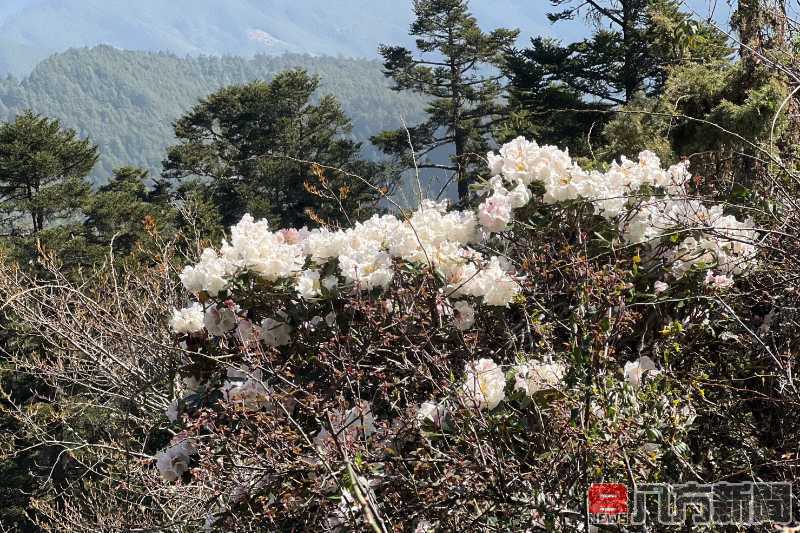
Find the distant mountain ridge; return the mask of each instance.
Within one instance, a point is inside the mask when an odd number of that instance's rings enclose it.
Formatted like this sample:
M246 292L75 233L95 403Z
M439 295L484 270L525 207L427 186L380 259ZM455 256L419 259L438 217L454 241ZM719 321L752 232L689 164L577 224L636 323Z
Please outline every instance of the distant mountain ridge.
M70 48L107 44L122 49L171 52L181 55L239 55L298 53L316 55L376 58L379 43L413 43L407 34L412 15L411 0L136 0L0 0L0 73L11 72L18 76L26 75L37 62L53 52ZM471 7L484 29L510 25L521 28L526 36L549 32L549 24L530 0L472 0ZM12 44L15 48L24 47L28 52L21 57L10 49Z
M403 120L412 125L421 118L425 103L423 98L412 93L391 91L378 61L323 57L304 55L259 56L249 59L237 57L180 57L167 53L123 51L107 46L73 49L50 57L40 63L25 80L0 79L0 121L7 121L26 108L61 120L64 125L74 129L100 146L101 158L93 174L97 181L104 181L118 166L132 164L144 167L158 175L166 147L175 141L171 124L201 98L226 85L270 78L282 70L301 67L321 76L321 93L337 96L354 125L353 137L363 142L382 130L401 127ZM377 156L376 150L366 143L365 156Z

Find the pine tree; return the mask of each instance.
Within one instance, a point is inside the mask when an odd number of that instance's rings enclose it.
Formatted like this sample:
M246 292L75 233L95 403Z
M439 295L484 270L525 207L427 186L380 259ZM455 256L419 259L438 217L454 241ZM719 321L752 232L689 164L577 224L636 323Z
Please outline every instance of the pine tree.
M582 15L593 22L595 30L590 38L563 46L553 39L535 38L523 55L532 63L545 70L546 74L580 93L605 103L616 104L630 103L639 91L651 96L659 94L663 88L669 69L675 62L689 54L696 60L720 57L728 52L724 39L708 25L700 23L679 10L679 3L673 0L551 0L552 5L565 8L548 15L551 21L569 20Z
M3 217L3 223L12 234L37 234L59 221L69 221L77 214L82 201L89 192L89 185L85 179L98 159L97 148L88 141L80 139L74 130L62 128L58 120L51 119L26 111L18 116L13 122L0 125L0 213Z
M509 59L510 85L510 124L505 129L522 131L543 142L569 147L572 153L579 156L590 156L589 133L599 137L592 152L610 158L638 153L644 144L662 155L670 154L667 132L670 122L646 114L648 110L655 110L673 72L695 65L727 61L731 51L726 42L726 36L709 24L694 19L679 9L679 4L671 0L597 0L580 3L569 0L552 0L553 5L565 8L549 17L555 22L585 14L594 24L594 32L589 38L564 46L552 39L533 38L528 49L515 51ZM618 118L610 111L625 111ZM670 113L675 106L669 108L658 111Z
M87 199L83 208L85 217L84 222L88 241L99 248L101 253L106 253L113 239L114 251L117 256L125 256L133 252L137 244L151 240L152 235L159 234L168 237L175 233L175 210L170 204L169 185L164 181L156 181L152 186L148 186L148 174L146 170L130 166L117 169L113 178L109 183L101 187Z
M503 112L505 56L517 40L518 30L498 29L485 34L469 12L467 0L414 0L415 19L410 28L410 35L416 37L417 56L410 50L401 46L380 46L380 52L384 59L385 74L394 80L396 90L412 90L433 98L427 109L427 120L409 129L384 132L373 138L373 142L386 152L398 158L407 169L413 166L409 152L409 134L415 157L423 157L442 147L452 147L451 164L439 164L423 160L416 168L434 168L453 172L458 185L459 197L463 200L468 197L471 163L476 162L475 154L484 154L487 149L487 137L496 120Z
M315 105L310 102L319 85L319 79L300 69L279 73L271 82L256 82L224 88L206 98L175 123L175 133L180 143L169 149L164 165L166 178L177 180L196 175L205 179L186 185L183 189L203 193L217 207L225 227L234 223L245 213L270 219L282 227L300 226L312 221L339 222L374 208L379 197L378 187L350 175L379 177L379 166L359 160L360 144L348 137L352 125L334 96L322 96Z

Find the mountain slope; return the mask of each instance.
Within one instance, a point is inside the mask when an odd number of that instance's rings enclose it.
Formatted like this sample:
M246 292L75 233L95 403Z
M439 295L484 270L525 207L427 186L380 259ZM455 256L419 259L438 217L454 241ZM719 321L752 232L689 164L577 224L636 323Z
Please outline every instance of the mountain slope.
M302 67L321 76L323 93L337 95L354 124L353 136L362 141L383 130L402 126L401 117L411 124L419 120L425 101L415 94L391 92L377 61L311 57L306 55L260 56L250 59L231 57L180 58L172 54L123 51L106 46L89 49L74 49L51 57L39 64L22 83L12 79L0 80L0 121L8 120L25 108L57 118L100 146L102 157L94 175L99 181L109 176L115 167L126 164L137 164L158 174L165 147L174 142L171 123L204 96L225 85L270 78L276 73L289 68ZM376 155L366 146L366 155Z
M10 4L0 7L0 33L4 40L33 48L60 51L68 48L106 44L125 49L173 52L180 55L252 55L257 53L278 54L289 52L319 55L375 58L379 42L413 44L407 33L412 17L411 1L402 0L240 0L137 0L134 4L127 0L1 0ZM539 7L532 7L530 0L473 0L471 6L483 28L492 28L509 24L521 27L525 34L548 33L548 25Z

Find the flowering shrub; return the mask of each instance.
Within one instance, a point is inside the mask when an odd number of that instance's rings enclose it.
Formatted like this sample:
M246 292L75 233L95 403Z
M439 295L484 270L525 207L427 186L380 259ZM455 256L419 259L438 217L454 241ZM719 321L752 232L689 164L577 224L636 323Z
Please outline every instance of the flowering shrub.
M685 459L686 439L696 415L682 387L654 362L669 363L675 348L683 323L667 323L657 338L647 330L636 348L643 311L678 290L727 291L756 265L758 232L751 220L741 220L692 196L687 163L664 169L655 155L644 151L636 162L623 158L603 172L583 170L566 152L519 138L487 156L491 177L474 188L483 199L475 212L448 210L446 203L425 202L412 213L377 215L350 228L272 229L246 215L218 249L208 248L179 277L195 301L175 313L170 323L184 351L178 396L167 414L181 432L154 462L165 481L183 483L201 493L217 495L206 510L206 527L228 527L255 522L276 527L342 528L357 525L378 530L400 523L417 527L464 528L476 519L470 501L483 510L479 519L512 527L534 522L570 528L568 505L576 509L584 496L548 479L553 473L588 472L611 474L632 468L624 449L641 450L642 457ZM641 462L633 458L639 476L656 471L651 460ZM582 459L595 451L594 466Z

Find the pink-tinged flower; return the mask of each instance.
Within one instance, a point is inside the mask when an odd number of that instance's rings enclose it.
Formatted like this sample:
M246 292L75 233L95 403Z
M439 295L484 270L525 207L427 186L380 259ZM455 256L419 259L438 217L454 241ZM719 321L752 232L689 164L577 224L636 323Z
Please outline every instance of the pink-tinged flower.
M308 236L309 232L307 228L297 229L292 228L288 229L283 229L278 232L283 239L286 244L293 245L300 244L304 243Z
M204 324L210 335L215 336L223 336L235 328L237 324L237 316L230 308L223 308L211 307L206 311L204 319Z
M196 449L191 439L185 439L178 444L174 445L160 453L157 458L156 465L161 475L166 481L173 482L180 478L187 469L190 461L190 456L196 453Z
M512 218L512 209L510 200L506 195L494 194L484 201L479 207L478 214L478 218L482 226L487 230L491 232L500 232L506 230Z
M722 290L730 288L734 285L734 280L732 277L724 275L715 275L710 269L706 274L704 281L705 284L711 286L715 289Z

